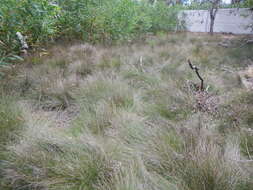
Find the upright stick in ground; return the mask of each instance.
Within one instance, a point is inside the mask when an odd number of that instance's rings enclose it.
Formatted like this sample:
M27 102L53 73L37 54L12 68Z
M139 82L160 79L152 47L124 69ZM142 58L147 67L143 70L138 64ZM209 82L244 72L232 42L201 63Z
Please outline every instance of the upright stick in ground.
M199 72L199 68L193 65L192 64L190 60L188 60L188 63L191 69L194 70L201 82L200 88L202 92L203 90L204 92L204 79L200 76Z

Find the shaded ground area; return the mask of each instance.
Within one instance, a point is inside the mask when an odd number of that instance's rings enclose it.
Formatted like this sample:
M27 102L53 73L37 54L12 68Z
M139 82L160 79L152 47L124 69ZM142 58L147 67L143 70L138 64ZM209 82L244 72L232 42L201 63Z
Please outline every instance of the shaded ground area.
M2 189L47 189L51 190L62 189L74 190L79 189L88 190L166 190L170 189L197 190L248 190L252 187L253 165L253 92L242 84L239 73L253 64L253 46L249 44L242 46L245 36L228 36L220 35L210 36L203 34L181 33L160 33L155 36L148 36L144 39L133 43L106 47L98 45L82 44L67 44L55 46L34 56L28 57L25 63L5 71L5 79L1 80L0 115L1 132L0 179ZM199 80L187 63L188 58L199 68L199 72L204 79L204 91L199 91ZM218 45L225 40L229 40L234 46L228 48Z

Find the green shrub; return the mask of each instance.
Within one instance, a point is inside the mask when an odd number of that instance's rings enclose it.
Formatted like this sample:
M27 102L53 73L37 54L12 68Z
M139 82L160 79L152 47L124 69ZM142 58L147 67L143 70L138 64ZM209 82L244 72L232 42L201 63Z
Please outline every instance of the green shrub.
M156 7L144 2L139 2L131 0L110 0L106 1L96 0L70 0L66 1L62 0L53 1L43 0L2 0L0 7L0 49L5 56L19 51L20 44L16 36L16 32L20 32L27 37L27 41L30 46L36 47L42 43L47 43L56 39L80 39L92 42L98 42L109 43L124 40L128 40L151 31L154 32L161 30L169 30L174 29L177 23L177 14L178 8L170 7L163 3L158 3Z
M175 6L176 7L171 7L165 4L165 2L159 2L155 4L155 6L150 9L150 16L152 20L152 26L151 28L153 32L164 30L164 31L175 30L178 23L178 19L177 15L178 11L180 8Z
M63 10L62 13L62 17L60 17L59 21L61 29L64 35L77 35L79 38L95 42L100 41L106 42L114 40L128 39L141 32L144 32L149 29L151 24L150 19L147 14L144 10L144 4L138 4L137 2L129 0L123 0L95 1L74 0L70 1L61 1L59 3Z
M60 8L46 0L25 0L21 1L15 0L2 0L0 7L0 39L1 43L0 48L8 53L17 50L20 46L18 41L16 37L16 32L21 32L22 34L27 36L27 40L30 45L33 45L39 42L45 42L52 38L54 38L57 32L57 29L55 24L57 15L60 10Z

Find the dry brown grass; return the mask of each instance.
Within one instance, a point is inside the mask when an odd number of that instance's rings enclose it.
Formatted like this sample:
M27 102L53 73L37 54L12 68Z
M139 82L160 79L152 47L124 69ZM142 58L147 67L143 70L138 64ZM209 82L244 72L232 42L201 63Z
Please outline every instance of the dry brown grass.
M16 102L23 110L25 130L12 142L5 146L5 155L0 162L0 175L4 180L0 180L3 188L23 189L27 188L55 190L62 189L73 190L77 189L102 190L165 190L172 189L195 190L251 190L253 173L252 158L252 117L253 109L252 92L245 90L239 80L237 72L253 62L251 44L241 48L225 48L217 45L225 36L217 35L212 37L202 34L178 33L162 33L157 36L149 36L143 41L130 44L106 47L87 44L59 45L48 49L49 55L29 57L25 63L6 73L6 80L0 81L4 93L20 95ZM205 91L201 93L196 90L199 80L186 63L188 58L200 68L200 72L204 79ZM238 36L232 39L238 41L242 37Z

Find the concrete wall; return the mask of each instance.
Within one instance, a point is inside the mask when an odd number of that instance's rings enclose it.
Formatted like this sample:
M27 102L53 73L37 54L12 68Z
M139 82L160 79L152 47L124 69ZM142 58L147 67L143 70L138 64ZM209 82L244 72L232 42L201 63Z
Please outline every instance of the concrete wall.
M247 8L232 8L230 9L219 9L217 13L214 25L214 32L221 32L237 34L253 34L252 28L246 27L250 25L250 24L253 25L253 11ZM180 17L184 17L186 29L187 31L196 32L209 32L210 24L210 16L208 10L185 10L180 13Z

